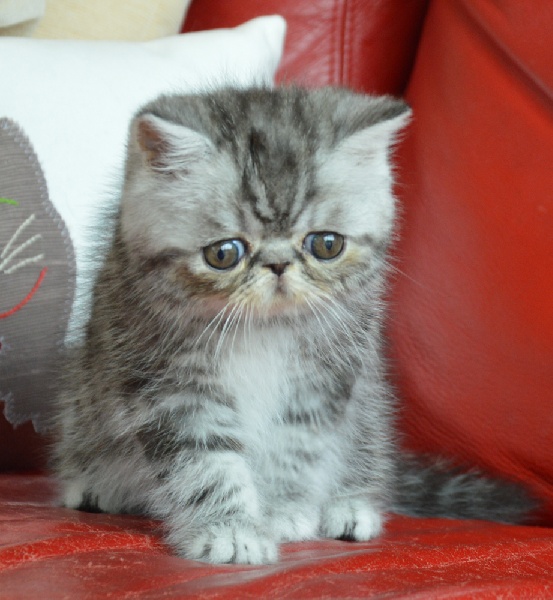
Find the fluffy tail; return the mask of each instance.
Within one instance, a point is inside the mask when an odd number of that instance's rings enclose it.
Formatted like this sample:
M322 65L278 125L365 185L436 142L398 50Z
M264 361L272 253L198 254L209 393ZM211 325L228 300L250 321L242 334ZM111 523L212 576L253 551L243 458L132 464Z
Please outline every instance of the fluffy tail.
M477 470L466 471L453 467L444 461L427 462L420 458L407 454L403 454L398 465L398 488L393 510L398 513L423 517L442 517L486 520L507 523L529 523L538 504L525 490L516 484L497 479L489 478Z

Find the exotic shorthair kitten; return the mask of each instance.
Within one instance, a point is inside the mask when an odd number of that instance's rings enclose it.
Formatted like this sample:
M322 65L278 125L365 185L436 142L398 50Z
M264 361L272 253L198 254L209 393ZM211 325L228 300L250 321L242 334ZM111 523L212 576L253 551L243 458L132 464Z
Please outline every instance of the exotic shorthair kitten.
M92 312L83 346L70 365L60 403L54 466L63 483L65 506L89 510L144 513L165 520L168 541L181 556L218 563L267 563L277 560L279 542L324 537L364 541L379 535L386 511L513 521L523 519L530 504L518 488L471 473L450 472L440 465L425 467L397 450L394 429L394 401L388 385L382 356L383 293L386 273L386 253L395 227L390 152L395 139L411 114L405 103L388 97L366 97L341 89L308 90L293 88L226 90L206 94L162 97L141 109L131 124L124 188L111 246L95 287Z

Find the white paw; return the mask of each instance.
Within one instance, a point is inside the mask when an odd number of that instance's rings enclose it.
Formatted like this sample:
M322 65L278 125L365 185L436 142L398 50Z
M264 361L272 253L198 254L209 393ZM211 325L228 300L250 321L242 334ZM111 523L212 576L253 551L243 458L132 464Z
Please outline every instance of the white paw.
M83 502L83 498L88 485L84 482L77 479L65 483L65 486L63 492L63 505L68 508L77 509Z
M269 517L269 527L275 538L281 541L286 542L307 540L316 538L318 534L320 518L318 510L314 507L311 512L301 511L295 506L291 505L272 513Z
M205 530L183 544L178 544L179 549L186 558L219 564L226 563L259 564L275 563L278 558L278 548L274 540L251 526L241 525L220 524L207 526Z
M367 541L379 535L383 528L383 517L381 513L373 508L368 499L356 497L354 498L332 499L323 510L321 526L321 531L323 536L336 539L345 539L355 541Z
M87 485L84 481L74 480L66 484L63 497L63 505L68 508L79 510L86 512L117 512L117 510L110 510L101 505L100 496L96 493L87 490Z

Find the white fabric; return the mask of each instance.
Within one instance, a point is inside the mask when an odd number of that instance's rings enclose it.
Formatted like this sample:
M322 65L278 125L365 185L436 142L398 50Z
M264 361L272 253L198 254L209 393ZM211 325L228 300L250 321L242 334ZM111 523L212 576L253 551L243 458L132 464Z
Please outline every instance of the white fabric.
M20 38L0 38L0 114L17 122L30 139L44 171L51 200L66 223L74 244L77 263L77 299L72 316L68 336L69 343L75 338L88 290L84 275L87 258L87 228L97 214L114 196L122 174L128 125L133 114L141 105L162 93L198 91L229 83L240 86L263 82L271 82L281 57L286 23L278 16L256 18L236 28L189 34L145 42L67 41Z

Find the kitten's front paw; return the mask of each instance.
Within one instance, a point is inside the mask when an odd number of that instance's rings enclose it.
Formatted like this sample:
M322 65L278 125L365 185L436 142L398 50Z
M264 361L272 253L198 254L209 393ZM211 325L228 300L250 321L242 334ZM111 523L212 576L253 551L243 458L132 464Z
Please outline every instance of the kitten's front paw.
M383 528L383 517L381 513L373 508L368 500L364 498L355 497L355 498L332 499L328 506L323 509L321 525L321 532L323 536L331 538L352 541L367 541L379 535Z
M319 527L320 517L319 513L316 507L312 507L310 511L299 509L295 504L285 506L269 515L269 526L276 539L283 542L299 541L313 539L317 537Z
M100 506L100 500L98 495L89 491L86 483L78 480L73 480L65 484L63 499L63 504L65 507L82 511L96 513L104 512Z
M228 524L209 525L203 532L198 534L184 544L176 544L186 558L219 564L228 563L257 564L265 564L277 562L278 556L278 550L277 545L273 539L251 526Z

